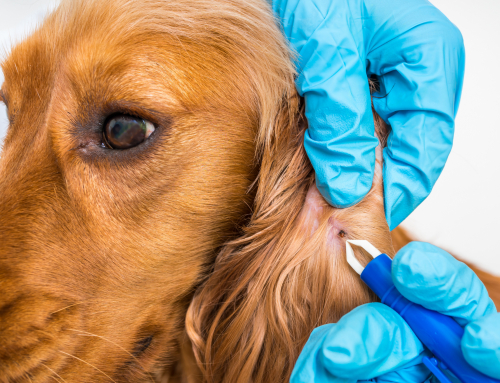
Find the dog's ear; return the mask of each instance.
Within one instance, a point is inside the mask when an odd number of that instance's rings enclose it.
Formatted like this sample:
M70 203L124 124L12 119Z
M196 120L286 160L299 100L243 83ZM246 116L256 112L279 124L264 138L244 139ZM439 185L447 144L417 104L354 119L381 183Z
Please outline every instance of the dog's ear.
M270 381L275 374L278 382L283 380L283 372L291 369L290 361L296 360L288 354L297 348L296 339L288 339L284 342L277 340L280 346L287 344L290 349L286 352L271 353L276 348L271 344L274 334L270 337L270 326L279 326L287 339L292 337L286 333L291 326L279 313L269 308L285 308L273 299L280 299L279 286L283 287L283 282L280 278L284 268L294 269L297 265L294 261L281 259L305 244L299 243L282 244L287 240L293 240L294 227L304 202L307 191L313 180L313 172L302 144L303 133L305 126L298 112L298 96L293 100L284 100L276 117L272 133L266 136L258 154L260 170L254 185L256 192L252 216L241 237L227 244L218 255L213 271L196 293L187 314L186 326L200 367L207 381L211 382L244 381Z
M303 135L307 125L296 101L283 103L277 116L273 133L262 147L260 172L256 184L257 188L253 214L241 237L227 244L218 256L212 273L196 293L187 314L186 326L200 367L207 382L246 381L287 381L301 350L313 329L322 324L335 322L344 314L359 305L376 299L347 265L345 258L345 239L365 238L390 256L394 253L384 213L380 157L372 191L360 204L348 209L334 209L325 202L315 187L313 170L303 147ZM311 221L311 203L317 215ZM377 133L382 133L379 126Z

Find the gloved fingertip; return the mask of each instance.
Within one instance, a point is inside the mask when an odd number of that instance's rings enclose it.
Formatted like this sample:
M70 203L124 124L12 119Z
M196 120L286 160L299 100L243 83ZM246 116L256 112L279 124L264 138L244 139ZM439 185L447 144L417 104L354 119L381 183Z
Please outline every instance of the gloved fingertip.
M353 130L351 126L343 132L332 128L333 124L320 123L317 116L308 116L309 126L304 135L304 148L315 171L316 183L317 188L328 203L337 208L344 208L352 206L361 201L371 189L373 181L376 161L375 151L378 141L371 132L358 133L359 128ZM359 127L362 131L370 129L366 127Z
M390 207L390 199L384 191L384 208L386 220L390 231L394 230L398 226L416 209L409 204L401 203L403 204L394 204ZM393 186L384 186L384 190L387 190Z
M433 285L440 285L446 282L449 278L448 268L455 266L452 264L457 261L443 250L431 244L417 241L413 241L400 249L394 258L392 266L392 276L395 284L403 289L415 289L428 287L430 282Z
M370 303L358 307L340 319L336 326L331 328L322 345L322 351L317 360L334 375L340 378L354 378L358 380L371 379L393 370L417 358L423 350L423 346L403 319L393 310L387 306L380 303Z
M355 205L363 200L370 190L372 178L369 176L360 176L360 178L364 178L367 180L356 180L355 185L350 187L349 183L353 181L347 177L340 176L333 182L324 178L320 174L316 173L316 185L321 194L330 205L337 208L347 208ZM338 187L337 185L342 185L342 187Z
M416 303L421 304L428 308L433 305L433 310L445 309L447 304L446 298L450 283L457 272L457 262L453 257L443 250L431 244L422 242L414 241L403 247L396 255L393 261L391 273L395 285L399 292L408 299ZM445 307L439 307L440 302Z
M402 248L396 255L394 259L391 272L395 286L401 294L411 301L419 304L431 310L438 311L446 315L453 316L460 324L464 325L483 316L496 312L495 306L484 285L474 272L465 264L459 261L445 251L431 244L414 241Z
M462 351L467 362L480 371L487 375L500 380L500 330L500 312L484 317L467 325L464 330L464 334L461 343Z

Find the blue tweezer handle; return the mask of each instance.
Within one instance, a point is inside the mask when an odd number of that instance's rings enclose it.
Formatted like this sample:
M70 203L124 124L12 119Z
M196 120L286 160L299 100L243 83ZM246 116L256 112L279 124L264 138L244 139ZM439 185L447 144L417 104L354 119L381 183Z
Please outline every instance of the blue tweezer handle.
M439 380L442 383L452 383L445 374L441 371L439 367L438 368L439 363L435 358L423 357L423 362L429 369ZM443 365L441 368L445 369Z
M381 254L368 263L360 277L379 297L383 303L395 310L406 321L417 337L433 354L435 358L424 358L423 362L442 383L451 383L446 374L448 369L463 383L500 383L500 380L489 377L475 369L466 362L461 349L461 340L465 330L452 318L437 312L429 310L404 298L394 286L391 273L392 260L385 254Z

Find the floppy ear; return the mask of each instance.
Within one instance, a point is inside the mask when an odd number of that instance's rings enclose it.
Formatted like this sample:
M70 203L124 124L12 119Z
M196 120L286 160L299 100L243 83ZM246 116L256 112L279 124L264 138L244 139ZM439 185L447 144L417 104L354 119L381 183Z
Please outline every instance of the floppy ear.
M303 136L306 125L296 99L282 103L272 134L262 147L260 170L256 183L257 187L253 214L241 237L227 244L218 255L213 271L195 294L187 314L186 326L199 365L207 382L287 381L300 352L313 329L320 325L337 321L342 315L359 305L376 299L348 266L345 257L345 239L365 238L385 253L393 254L392 244L383 209L381 171L372 191L361 203L352 208L339 210L331 207L322 198L314 185L314 172L303 147ZM314 223L310 220L306 198L314 200L314 208L319 212Z
M260 171L254 185L256 189L253 214L241 237L227 244L218 255L213 271L206 282L198 289L187 313L186 325L200 367L207 382L240 381L260 381L266 371L266 382L277 368L270 365L269 354L273 348L269 343L269 305L274 306L269 292L271 280L277 276L278 268L287 267L279 258L284 256L282 242L292 230L303 204L308 188L312 181L313 172L302 145L303 123L283 103L275 122L275 132L263 143L260 155ZM279 360L280 370L286 369L287 355L273 354ZM293 104L297 111L297 96ZM287 323L282 331L289 330Z

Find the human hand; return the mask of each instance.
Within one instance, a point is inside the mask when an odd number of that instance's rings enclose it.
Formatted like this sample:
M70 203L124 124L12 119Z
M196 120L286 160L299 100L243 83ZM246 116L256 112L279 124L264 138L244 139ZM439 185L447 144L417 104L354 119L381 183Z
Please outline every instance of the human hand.
M291 379L291 383L308 382L354 382L361 381L421 383L435 381L434 377L422 362L423 356L430 356L407 324L394 310L380 303L370 303L357 308L340 319L338 323L321 326L313 331L296 364ZM500 380L500 316L482 283L472 270L441 249L427 243L412 242L399 251L393 261L392 276L396 288L406 298L427 308L453 317L465 330L461 345L466 360L474 367L485 374Z
M296 84L299 94L305 97L306 115L309 127L305 134L304 145L316 173L316 185L323 196L331 205L343 208L359 203L371 188L375 162L375 148L379 141L375 138L368 76L377 75L381 90L374 95L373 104L376 112L392 127L384 153L384 172L385 210L389 228L393 229L409 215L429 194L443 168L451 149L454 131L454 119L458 108L464 71L465 55L462 37L457 28L438 10L425 0L390 1L386 0L273 0L272 4L274 12L281 21L285 35L299 55L297 66L299 75Z

